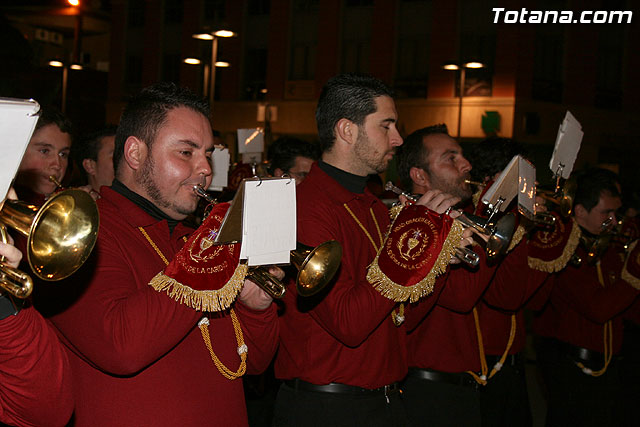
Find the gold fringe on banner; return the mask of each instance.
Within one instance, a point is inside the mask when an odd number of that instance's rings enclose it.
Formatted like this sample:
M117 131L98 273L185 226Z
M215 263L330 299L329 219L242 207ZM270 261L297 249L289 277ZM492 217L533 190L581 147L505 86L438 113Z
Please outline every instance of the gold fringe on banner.
M629 247L628 251L630 255L626 258L621 274L621 278L629 283L633 288L640 290L640 279L632 275L627 269L627 265L635 247L639 241L635 240ZM640 265L640 259L635 259L635 262ZM640 254L639 257L640 258Z
M511 241L507 250L507 253L511 251L519 244L522 239L526 234L526 229L522 225L518 225L512 237Z
M413 303L419 300L419 299L432 293L436 278L445 272L449 264L450 259L454 254L463 234L464 228L459 221L454 221L451 229L444 243L441 251L433 266L424 279L413 285L407 286L397 283L390 279L380 268L378 264L379 255L386 245L382 246L372 263L368 268L367 277L368 282L378 291L384 296L396 302L404 302L408 300Z
M154 276L149 283L157 292L166 292L168 296L179 302L199 311L208 312L222 311L227 309L236 298L243 285L248 269L247 264L239 264L236 268L234 273L227 283L219 289L215 290L195 290L188 286L177 281L161 272Z
M572 257L579 243L581 235L580 227L574 220L572 223L572 229L562 254L557 259L548 261L542 260L543 259L528 257L528 264L530 268L545 272L552 273L557 272L563 269Z

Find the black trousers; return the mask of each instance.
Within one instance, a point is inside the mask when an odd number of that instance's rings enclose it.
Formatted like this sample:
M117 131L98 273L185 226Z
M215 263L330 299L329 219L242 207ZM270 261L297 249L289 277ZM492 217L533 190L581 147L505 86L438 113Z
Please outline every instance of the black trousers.
M283 383L280 388L276 400L274 422L274 427L354 427L358 426L367 427L403 427L407 426L406 412L401 394L397 393L389 396L389 403L383 394L372 396L366 395L358 396L343 394L297 390Z
M510 427L514 426L527 427L533 425L525 374L524 357L516 357L510 356L500 370L488 381L487 385L480 388L480 396L482 416L482 426L487 427L495 427L499 426ZM488 359L498 359L498 357L487 356ZM489 370L494 366L490 363Z
M409 426L431 426L436 427L440 426L465 427L481 426L480 392L474 385L460 385L415 378L408 376L405 380L403 386L403 398L405 402L409 419Z
M613 358L604 376L595 377L585 374L578 368L566 349L566 345L551 339L541 339L536 342L537 361L545 382L548 399L548 403L546 422L546 426L620 426L619 404L621 393L617 359ZM602 368L600 363L593 363L589 368L595 370Z

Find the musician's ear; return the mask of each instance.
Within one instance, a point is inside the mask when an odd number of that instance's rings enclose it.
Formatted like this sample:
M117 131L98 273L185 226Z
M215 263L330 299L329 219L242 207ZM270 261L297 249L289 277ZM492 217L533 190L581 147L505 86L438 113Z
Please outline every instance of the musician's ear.
M423 169L416 167L412 167L409 173L412 180L415 184L424 187L428 187L430 182L427 173Z
M336 124L335 127L335 131L337 139L342 139L349 143L354 143L357 139L358 126L350 120L345 118L341 118Z
M574 215L577 219L581 219L588 215L589 212L586 209L582 204L576 204L574 208Z
M88 175L95 175L96 173L95 167L96 165L96 161L92 159L86 158L82 160L82 166Z
M129 136L125 142L124 146L124 150L123 157L125 161L129 166L132 170L138 170L147 158L148 150L147 144L138 138L134 136Z

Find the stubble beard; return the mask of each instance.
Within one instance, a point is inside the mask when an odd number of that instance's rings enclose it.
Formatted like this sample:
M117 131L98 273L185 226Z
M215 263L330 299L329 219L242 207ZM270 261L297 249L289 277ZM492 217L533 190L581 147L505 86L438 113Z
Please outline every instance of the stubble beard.
M455 180L451 180L441 179L436 176L430 176L431 184L431 188L440 190L444 192L460 198L462 202L468 201L472 196L472 191L470 187L464 181L471 178L468 176L463 176Z
M152 157L148 157L141 167L139 174L136 178L137 182L146 192L152 201L158 208L171 210L179 214L187 216L191 214L195 211L195 206L192 208L187 208L171 202L164 197L156 183L153 173L155 164Z
M388 153L387 151L380 155L371 145L367 134L362 127L362 132L358 135L354 149L356 156L369 170L368 174L384 172L388 166L388 161L384 159Z

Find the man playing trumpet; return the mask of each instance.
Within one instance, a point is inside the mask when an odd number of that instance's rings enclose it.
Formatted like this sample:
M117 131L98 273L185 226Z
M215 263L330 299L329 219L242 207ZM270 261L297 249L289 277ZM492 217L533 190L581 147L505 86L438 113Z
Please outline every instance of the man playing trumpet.
M342 263L334 282L314 297L296 300L293 292L286 294L284 314L281 318L281 342L275 366L276 376L284 380L277 397L274 422L275 426L330 425L405 426L407 421L404 406L399 394L398 382L407 374L406 332L401 321L396 326L398 304L380 293L366 280L367 268L379 251L390 223L388 211L384 204L365 188L367 175L384 171L402 140L396 125L398 119L391 91L384 83L370 76L343 74L330 79L323 89L317 106L316 117L322 153L321 160L314 164L305 180L297 187L298 240L305 245L313 246L328 240L339 240L343 249ZM439 192L430 192L418 202L440 215L459 200L455 197ZM432 296L441 290L437 283Z
M194 211L199 199L193 190L194 184L208 188L212 173L210 164L213 142L208 105L191 93L172 84L158 84L144 90L130 101L124 111L117 131L114 155L116 178L111 188L105 187L98 202L101 226L94 254L81 270L66 283L42 300L54 324L66 339L74 379L75 421L76 426L153 425L243 425L247 423L241 376L244 372L259 372L266 367L275 351L278 333L275 308L270 297L250 281L244 281L231 257L202 278L202 283L184 283L184 287L200 285L206 294L224 293L231 283L240 297L222 306L219 313L203 313L183 299L179 302L149 284L152 278L175 267L177 258L191 253L187 237L194 231L180 222ZM208 258L232 250L231 246L209 247Z

